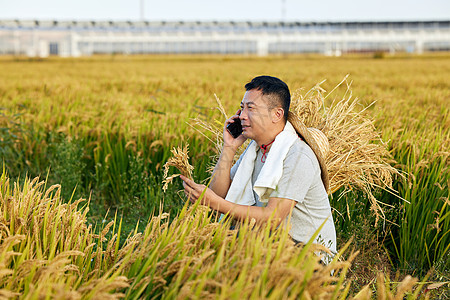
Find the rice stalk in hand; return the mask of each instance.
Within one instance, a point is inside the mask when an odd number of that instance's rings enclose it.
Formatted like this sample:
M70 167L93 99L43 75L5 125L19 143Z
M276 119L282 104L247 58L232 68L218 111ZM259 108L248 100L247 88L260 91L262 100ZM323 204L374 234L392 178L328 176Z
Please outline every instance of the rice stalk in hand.
M190 179L193 179L192 172L194 168L189 162L189 158L188 154L189 148L188 144L183 148L177 147L177 149L174 147L171 151L173 155L164 165L164 172L163 189L164 193L168 188L168 184L172 182L174 178L175 178L181 175L185 176ZM180 172L182 174L175 174L168 176L170 166L176 167Z

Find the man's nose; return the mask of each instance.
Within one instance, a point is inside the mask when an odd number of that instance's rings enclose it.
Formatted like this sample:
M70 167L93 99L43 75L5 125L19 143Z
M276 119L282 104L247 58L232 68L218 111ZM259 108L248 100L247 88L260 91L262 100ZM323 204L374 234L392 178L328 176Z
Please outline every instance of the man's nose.
M247 111L244 107L243 109L242 107L241 112L239 116L239 119L242 120L246 119L247 117Z

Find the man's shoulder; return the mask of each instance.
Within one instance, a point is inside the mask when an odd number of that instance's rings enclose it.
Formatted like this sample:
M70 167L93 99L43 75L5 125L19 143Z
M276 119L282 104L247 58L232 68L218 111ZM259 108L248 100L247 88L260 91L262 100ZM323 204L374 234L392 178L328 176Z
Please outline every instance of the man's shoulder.
M287 158L288 157L292 159L299 159L300 157L305 156L314 161L318 161L313 151L306 142L299 138L298 138L292 145L287 154Z

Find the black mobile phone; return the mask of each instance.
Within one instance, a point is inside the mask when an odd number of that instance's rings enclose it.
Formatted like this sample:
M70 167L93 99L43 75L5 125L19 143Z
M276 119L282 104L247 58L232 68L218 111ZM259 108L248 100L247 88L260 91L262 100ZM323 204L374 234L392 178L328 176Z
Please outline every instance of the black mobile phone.
M235 119L234 122L227 125L227 129L230 134L235 138L238 138L242 133L242 127L239 119Z

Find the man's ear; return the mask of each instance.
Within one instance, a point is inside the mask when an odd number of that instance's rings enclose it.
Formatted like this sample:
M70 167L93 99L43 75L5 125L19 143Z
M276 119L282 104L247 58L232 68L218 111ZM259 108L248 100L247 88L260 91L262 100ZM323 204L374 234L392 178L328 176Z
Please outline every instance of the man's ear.
M277 123L284 120L284 109L281 107L276 107L278 108L274 108L272 112L272 121L275 123Z

